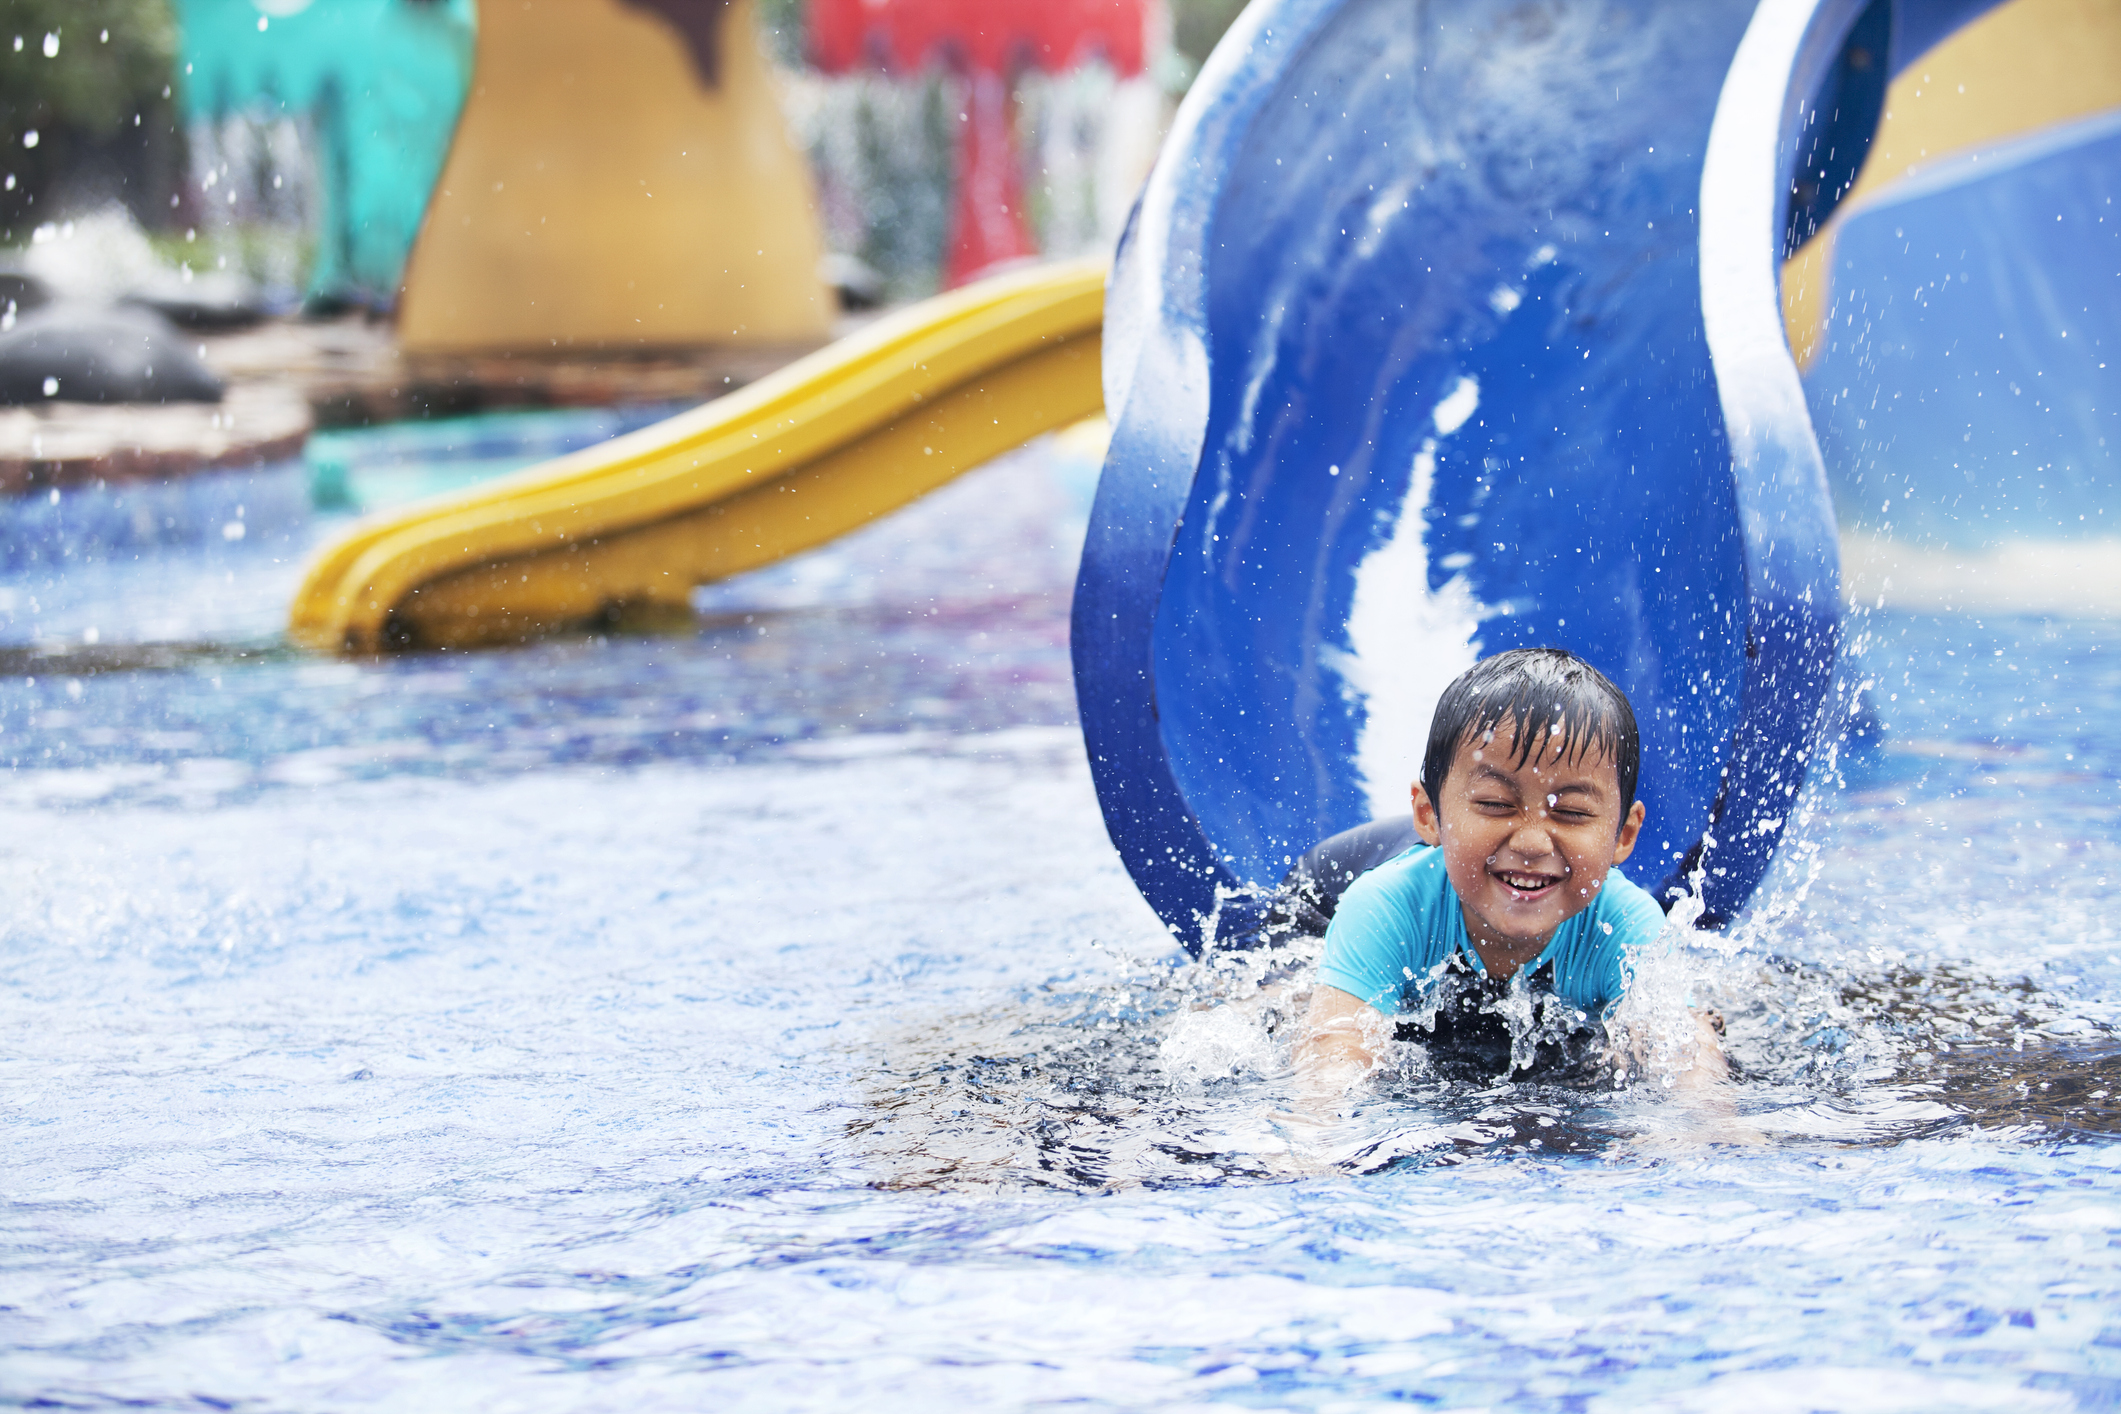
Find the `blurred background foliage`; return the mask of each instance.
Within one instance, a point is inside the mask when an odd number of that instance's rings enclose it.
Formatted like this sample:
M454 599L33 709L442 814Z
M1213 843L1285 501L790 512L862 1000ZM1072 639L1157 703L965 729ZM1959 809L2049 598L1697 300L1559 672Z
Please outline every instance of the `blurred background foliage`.
M172 260L240 272L274 290L305 287L327 306L340 285L372 307L387 305L390 280L357 280L320 255L319 236L335 221L375 221L347 196L349 155L333 145L331 126L310 110L224 113L186 86L209 83L208 63L189 80L180 17L196 27L225 8L250 28L250 3L183 5L182 0L0 0L0 246L23 246L37 227L121 205ZM823 222L833 249L861 257L901 299L933 289L950 218L959 85L946 71L827 79L804 67L805 0L759 0L761 39L786 72L790 122L818 171ZM1097 64L1063 75L1030 74L1021 79L1018 142L1026 163L1028 213L1046 250L1067 255L1110 244L1147 167L1175 99L1244 6L1244 0L1168 0L1173 46L1145 80L1121 81ZM216 30L211 43L234 42Z
M0 243L21 243L48 212L122 202L142 224L166 224L183 176L186 153L173 99L177 45L176 26L167 0L6 0L0 7Z
M914 75L857 74L827 79L805 65L805 0L759 0L761 39L785 73L784 95L792 130L813 161L828 246L856 256L880 276L891 298L916 298L936 288L951 216L958 114L965 108L961 81L938 65ZM1244 6L1244 0L1169 0L1173 41L1144 79L1124 80L1094 62L1061 74L1027 73L1017 78L1016 142L1025 164L1026 215L1042 250L1066 257L1112 246L1168 122L1171 105Z
M1174 48L1189 61L1195 72L1244 7L1246 0L1172 0Z

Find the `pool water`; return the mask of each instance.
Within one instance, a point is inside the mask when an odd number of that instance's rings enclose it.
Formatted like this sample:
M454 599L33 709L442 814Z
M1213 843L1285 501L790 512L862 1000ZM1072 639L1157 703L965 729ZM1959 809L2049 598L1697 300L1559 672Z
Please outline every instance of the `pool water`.
M1742 1079L1721 1106L1664 1091L1442 1082L1414 1057L1340 1112L1305 1111L1286 1071L1287 1018L1250 989L1251 959L1188 965L1137 896L1106 841L1074 722L1065 622L1088 473L1045 442L817 555L701 593L697 633L347 662L295 655L275 635L303 555L342 522L301 509L302 467L212 493L246 496L244 535L17 556L0 580L0 1008L4 1008L0 1399L34 1407L542 1410L905 1407L1917 1410L2121 1408L2121 843L2113 623L1867 612L1851 617L1851 729L1753 918L1666 964L1691 996L1722 1007Z
M329 510L381 511L430 495L458 490L654 424L685 408L687 404L663 402L606 408L514 410L359 428L320 431L309 438L303 453L312 502Z

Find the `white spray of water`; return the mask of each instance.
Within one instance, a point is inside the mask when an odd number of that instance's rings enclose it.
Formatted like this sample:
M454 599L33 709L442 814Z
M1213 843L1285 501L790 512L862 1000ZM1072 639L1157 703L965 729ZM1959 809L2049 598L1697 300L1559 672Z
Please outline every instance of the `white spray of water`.
M1172 1080L1195 1083L1249 1074L1274 1074L1286 1068L1288 1042L1299 1030L1309 998L1308 982L1322 950L1322 939L1297 935L1268 946L1238 951L1209 950L1183 983L1187 1002L1167 1018L1159 1045L1159 1063Z
M1388 539L1366 557L1356 572L1356 588L1348 624L1350 652L1334 654L1329 663L1365 711L1357 737L1356 762L1374 817L1407 812L1409 787L1418 772L1436 702L1445 686L1479 658L1478 625L1485 612L1461 574L1431 592L1425 533L1425 514L1433 489L1438 441L1457 432L1478 410L1479 390L1476 380L1464 376L1439 403L1434 414L1435 436L1425 440L1415 459L1413 483Z
M98 303L111 301L132 290L152 283L167 273L142 230L122 207L112 205L89 215L39 227L21 261L25 270L50 286L60 297Z
M1255 1001L1234 1002L1177 1012L1170 1018L1159 1046L1159 1062L1172 1079L1199 1082L1249 1074L1270 1074L1281 1068L1282 1057L1269 1028L1265 1009Z
M1701 1041L1691 1008L1700 1005L1714 966L1698 947L1704 936L1694 926L1706 908L1699 893L1700 873L1696 871L1694 892L1676 901L1660 934L1630 954L1631 977L1625 996L1607 1020L1617 1078L1668 1088L1695 1065Z

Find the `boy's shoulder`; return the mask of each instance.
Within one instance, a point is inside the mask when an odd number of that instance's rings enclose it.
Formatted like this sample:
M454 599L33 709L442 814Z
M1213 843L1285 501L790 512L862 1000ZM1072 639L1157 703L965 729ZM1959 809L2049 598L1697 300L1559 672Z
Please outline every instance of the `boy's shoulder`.
M1419 844L1368 869L1348 886L1328 926L1317 981L1353 996L1387 1015L1400 1009L1403 982L1427 973L1459 945L1464 929L1443 865L1442 850Z
M1651 943L1664 929L1666 919L1653 896L1615 868L1607 874L1596 900L1561 925L1543 956L1552 970L1552 984L1557 994L1594 1016L1602 1015L1628 991L1632 952Z
M1653 935L1661 931L1665 923L1665 914L1651 893L1630 879L1616 866L1607 875L1598 897L1584 913L1613 926L1614 931L1625 930L1634 936L1630 940L1641 940L1641 934Z
M1416 931L1427 932L1457 919L1456 896L1450 885L1441 848L1419 843L1364 872L1347 887L1332 918L1342 932L1359 923L1363 928L1412 926Z
M1409 898L1433 895L1439 898L1450 891L1441 848L1424 843L1418 843L1364 872L1349 885L1343 897L1343 904L1354 900L1360 895L1389 895Z

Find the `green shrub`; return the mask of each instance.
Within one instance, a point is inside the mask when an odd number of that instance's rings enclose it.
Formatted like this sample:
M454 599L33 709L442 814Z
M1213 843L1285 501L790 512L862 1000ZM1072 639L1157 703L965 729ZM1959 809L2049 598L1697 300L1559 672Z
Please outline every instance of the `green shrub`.
M177 34L167 0L8 0L0 26L0 243L20 243L42 221L120 199L143 224L165 224L181 178L184 150L172 100Z
M1245 6L1245 0L1172 0L1174 47L1197 68L1205 59Z

